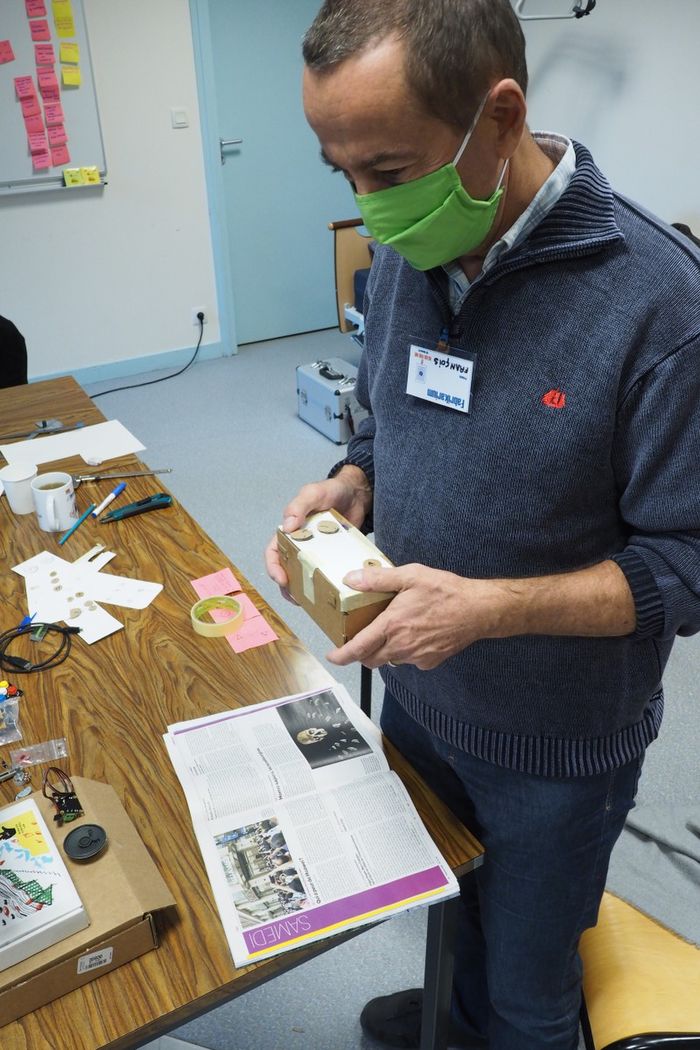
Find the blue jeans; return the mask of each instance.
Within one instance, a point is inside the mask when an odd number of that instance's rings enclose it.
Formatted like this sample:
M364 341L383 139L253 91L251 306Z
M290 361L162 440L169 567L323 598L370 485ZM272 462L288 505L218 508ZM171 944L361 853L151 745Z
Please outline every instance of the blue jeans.
M463 823L478 836L485 848L484 864L460 880L462 906L456 947L452 1008L454 1024L467 1036L476 1034L488 1040L489 1050L577 1050L582 968L577 948L582 931L596 923L611 851L632 805L641 769L642 757L606 774L568 778L544 778L503 769L450 747L417 724L386 691L381 721L382 730Z

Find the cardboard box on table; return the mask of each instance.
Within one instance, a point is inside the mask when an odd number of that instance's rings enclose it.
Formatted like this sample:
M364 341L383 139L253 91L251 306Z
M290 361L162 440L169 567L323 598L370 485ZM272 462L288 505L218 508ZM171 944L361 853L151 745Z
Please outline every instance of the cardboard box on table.
M173 898L115 792L109 785L79 777L72 777L76 793L85 812L85 816L59 829L53 821L54 808L38 791L31 796L37 803L57 845L80 897L90 917L90 925L85 929L0 972L0 1027L7 1024L156 947L158 942L154 915L175 905ZM68 833L82 824L99 824L106 830L108 841L103 853L86 862L71 861L61 846Z
M310 516L303 530L289 534L279 529L277 535L279 557L288 577L288 591L337 646L342 646L376 618L388 605L395 594L389 593L355 591L342 584L342 576L353 569L360 570L367 566L392 567L392 563L376 548L372 542L335 510ZM328 535L319 531L319 526L327 522L336 522L339 527L337 532ZM343 547L337 560L333 553L334 543ZM301 532L311 533L307 539L294 539Z

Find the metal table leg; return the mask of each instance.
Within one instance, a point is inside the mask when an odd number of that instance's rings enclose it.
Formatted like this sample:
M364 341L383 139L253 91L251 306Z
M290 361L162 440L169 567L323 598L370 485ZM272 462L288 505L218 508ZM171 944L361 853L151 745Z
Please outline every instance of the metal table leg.
M366 716L371 717L372 669L361 665L361 679L360 702L361 709Z
M448 1045L448 1037L454 954L454 941L457 923L457 911L460 901L458 897L430 906L428 910L423 1008L420 1050L444 1050Z

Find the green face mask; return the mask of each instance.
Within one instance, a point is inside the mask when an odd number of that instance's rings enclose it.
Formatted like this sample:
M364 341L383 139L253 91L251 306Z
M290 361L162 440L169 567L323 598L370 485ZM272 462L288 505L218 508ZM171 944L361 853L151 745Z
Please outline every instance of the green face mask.
M423 271L442 265L470 252L484 241L494 223L500 200L504 192L502 184L507 166L506 161L495 191L488 200L474 200L464 189L456 167L470 139L487 99L488 93L482 102L454 160L429 174L401 185L362 195L355 194L355 199L365 225L373 237L382 244L390 245L416 269Z

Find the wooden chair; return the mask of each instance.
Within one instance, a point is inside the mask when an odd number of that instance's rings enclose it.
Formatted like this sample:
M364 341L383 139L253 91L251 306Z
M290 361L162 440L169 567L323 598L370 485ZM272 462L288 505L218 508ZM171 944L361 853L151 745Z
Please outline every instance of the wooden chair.
M329 228L334 234L334 259L337 312L339 328L344 333L361 335L364 327L364 322L361 313L355 309L354 275L357 270L367 268L371 266L370 237L359 232L358 227L362 227L362 218L329 222Z
M585 1007L582 1013L582 1024L587 1050L700 1050L700 950L623 901L607 892L603 896L597 925L583 934L580 950L584 968L583 982Z

